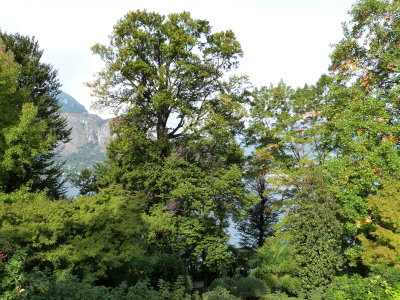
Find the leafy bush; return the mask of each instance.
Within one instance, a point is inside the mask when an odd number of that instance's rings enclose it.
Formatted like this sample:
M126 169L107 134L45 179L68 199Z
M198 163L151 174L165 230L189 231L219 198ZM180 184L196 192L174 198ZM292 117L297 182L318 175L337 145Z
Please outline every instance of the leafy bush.
M93 278L109 286L116 286L126 280L131 286L143 278L142 274L144 270L131 268L132 260L145 256L144 243L141 237L146 228L141 219L142 198L134 196L129 196L118 187L109 187L92 196L80 197L75 200L53 201L42 194L36 194L21 190L11 194L0 193L0 202L2 206L0 213L0 235L4 236L14 244L28 249L29 265L39 266L42 270L46 267L52 268L59 278L64 278L70 274L76 275L80 278Z
M322 298L328 300L370 300L381 299L396 300L400 299L400 270L391 269L382 267L378 267L368 277L364 278L358 274L350 276L342 276L336 278Z
M230 294L228 290L220 286L217 286L216 288L208 292L204 293L202 299L205 300L233 300L237 299L237 298Z
M26 254L25 251L19 249L17 250L12 247L9 242L2 239L0 239L0 294L3 295L4 299L12 299L25 291L24 286L26 282L26 278L22 271L24 262L26 258Z
M296 279L293 275L298 268L295 258L294 248L286 241L275 237L271 237L266 240L264 245L256 250L255 256L251 259L250 264L253 268L252 275L266 283L269 288L274 292L279 291L292 293L296 293L298 289L298 283Z
M256 278L250 277L242 277L244 278L240 278L237 282L236 290L234 294L236 296L240 297L244 299L258 299L258 297L265 295L267 292L267 288L265 284L260 280Z
M181 258L175 255L171 254L165 254L161 253L154 256L154 259L150 276L152 285L156 287L160 279L167 282L173 282L177 281L179 276L183 276L186 277L186 269L184 264Z
M76 277L69 277L63 280L58 280L52 275L47 275L42 272L38 271L30 274L23 274L24 284L11 287L9 285L8 290L3 291L3 299L24 300L42 300L57 299L80 300L158 300L162 299L169 300L200 300L201 298L196 294L192 295L186 292L183 278L179 278L176 282L171 284L161 280L160 281L157 289L153 288L148 280L138 282L133 286L129 286L125 282L114 288L94 285L90 280L80 280ZM31 285L27 286L28 282Z
M232 294L236 292L236 280L233 279L229 277L221 277L223 278L218 278L214 280L211 284L208 289L210 291L216 290L218 288L222 288L226 290L230 293Z
M262 299L267 300L285 300L296 299L300 300L299 298L295 297L291 297L289 296L285 293L281 292L277 292L277 293L270 294L262 298Z
M267 292L267 288L265 284L260 280L256 278L250 277L243 277L236 280L232 278L228 277L222 277L224 278L219 278L213 281L209 288L210 291L214 291L221 288L227 291L232 295L237 297L241 299L258 299L258 297L265 295Z
M391 285L393 286L400 287L400 269L398 268L394 268L383 266L377 266L372 268L372 272L371 275L380 276Z

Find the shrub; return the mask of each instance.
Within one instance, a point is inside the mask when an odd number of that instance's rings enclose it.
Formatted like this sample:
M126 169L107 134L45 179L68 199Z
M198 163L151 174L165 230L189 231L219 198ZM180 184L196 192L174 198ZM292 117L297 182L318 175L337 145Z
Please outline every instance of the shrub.
M219 287L224 289L228 291L229 293L234 294L236 291L236 280L233 279L229 277L221 277L223 278L218 278L214 280L211 284L208 289L210 291L212 291L218 288Z
M226 290L232 295L241 299L258 299L258 297L263 296L267 293L267 288L265 284L260 280L256 278L250 277L243 277L236 280L232 278L228 277L222 277L224 278L219 278L213 281L209 288L210 291L214 291L221 288Z
M236 291L235 291L234 295L240 297L244 299L258 299L258 297L265 295L267 292L267 288L265 284L260 280L256 278L250 277L243 277L238 280L237 283Z
M400 295L399 275L400 271L392 270L384 270L380 269L380 274L376 272L365 278L357 274L350 276L342 276L335 279L322 298L328 300L375 300L377 299L398 300Z
M171 254L165 254L161 253L154 256L154 259L152 267L152 271L150 275L152 285L156 287L160 279L167 282L176 282L180 276L186 277L186 269L184 264L181 258L175 255Z
M204 293L202 299L205 300L233 300L237 299L237 298L230 294L228 290L220 286L218 286L214 289L208 292Z
M279 292L275 292L277 293L270 294L262 298L262 299L267 300L285 300L296 299L300 300L299 298L295 297L291 297L286 294L287 293Z

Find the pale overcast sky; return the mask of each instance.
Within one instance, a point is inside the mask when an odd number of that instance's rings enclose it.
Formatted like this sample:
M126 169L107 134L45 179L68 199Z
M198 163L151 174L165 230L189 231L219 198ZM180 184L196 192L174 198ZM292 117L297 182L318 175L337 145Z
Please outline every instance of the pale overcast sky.
M64 85L62 89L90 109L91 100L90 91L83 83L92 79L94 73L100 70L101 66L99 59L91 54L90 47L97 42L107 43L114 24L130 10L145 9L165 14L174 12L189 11L192 17L209 20L215 31L230 29L234 31L245 52L238 73L249 75L252 82L255 86L269 85L282 79L287 83L296 87L315 82L321 74L327 71L331 49L330 44L335 43L342 37L341 23L347 19L347 12L355 1L351 0L249 0L245 1L235 0L205 0L201 1L181 0L126 0L0 0L0 30L12 33L18 32L22 34L35 36L44 52L43 60L58 69L60 82Z

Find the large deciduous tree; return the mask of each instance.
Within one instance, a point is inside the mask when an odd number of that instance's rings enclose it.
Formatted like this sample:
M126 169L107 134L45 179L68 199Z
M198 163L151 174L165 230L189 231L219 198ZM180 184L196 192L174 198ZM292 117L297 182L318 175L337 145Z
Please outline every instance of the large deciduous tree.
M348 222L347 228L350 244L354 246L355 238L359 231L355 224L368 216L369 204L369 195L377 192L386 180L397 179L400 170L399 143L400 130L399 123L399 103L398 99L399 83L398 70L400 54L399 7L398 1L374 0L363 0L356 3L350 12L350 21L344 24L344 37L335 47L331 56L332 60L330 68L333 80L326 95L323 116L325 120L321 132L323 148L327 155L324 165L331 173L334 178L332 189L343 208ZM353 250L347 252L352 258L357 256Z
M148 234L159 251L178 251L194 271L200 263L204 272L221 270L229 263L228 236L224 231L228 226L230 217L237 217L245 199L240 165L243 160L243 152L236 139L236 135L243 126L242 117L246 114L242 104L244 97L242 86L245 82L244 78L227 78L226 74L237 66L242 50L232 31L212 33L210 24L206 21L193 19L187 12L165 16L144 11L135 11L127 14L115 26L108 45L95 45L92 49L105 63L105 67L89 85L98 99L97 106L103 108L111 107L116 109L118 116L112 124L115 137L108 150L109 168L99 180L100 184L107 185L109 181L121 183L125 189L133 193L140 191L146 193L147 205L145 211L153 231ZM172 229L164 230L157 219L169 219L173 215Z
M141 133L153 135L156 140L171 140L197 130L207 121L211 122L210 113L217 109L221 118L232 112L236 102L229 97L219 95L227 92L227 86L223 80L223 75L237 65L237 58L242 55L242 50L232 31L211 33L211 27L206 20L193 20L188 13L172 14L167 17L144 11L129 12L114 28L109 46L96 44L92 49L94 53L99 55L106 64L104 70L98 74L97 80L89 84L93 89L93 94L99 99L97 105L101 107L114 107L124 110L124 121L128 121Z
M38 42L33 38L16 34L8 34L0 31L0 37L3 41L3 48L5 52L12 51L15 62L19 65L19 70L16 89L18 92L23 91L23 97L18 100L9 98L6 106L10 108L10 112L15 110L19 111L27 103L31 103L35 106L37 111L34 118L44 122L47 133L52 137L52 141L45 150L37 152L30 163L24 165L24 174L16 173L11 170L6 180L3 184L3 188L6 193L17 189L23 185L29 184L33 191L39 191L46 189L49 195L58 198L64 195L63 182L60 178L62 174L62 164L55 162L56 148L62 143L68 141L70 131L67 127L66 120L60 116L60 107L57 102L56 96L60 93L60 84L57 78L57 71L53 70L52 66L41 62L42 52L39 47ZM11 116L9 115L4 117L8 120Z
M398 0L364 0L356 3L350 12L350 21L344 24L344 37L335 47L332 57L331 69L341 80L350 81L355 78L368 92L379 87L388 90L395 88L398 89L399 82L400 34L399 22L400 20L400 8Z

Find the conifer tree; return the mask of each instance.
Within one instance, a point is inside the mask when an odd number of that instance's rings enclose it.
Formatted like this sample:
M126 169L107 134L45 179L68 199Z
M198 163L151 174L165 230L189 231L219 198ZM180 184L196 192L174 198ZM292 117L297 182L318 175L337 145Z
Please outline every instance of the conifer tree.
M69 141L69 137L70 131L67 127L66 120L60 116L60 107L57 101L56 97L60 92L60 84L57 78L57 71L53 69L51 65L43 63L41 59L43 52L39 47L38 42L33 38L18 34L9 34L0 31L0 39L2 39L4 44L4 51L12 51L15 62L20 66L20 70L18 80L17 91L22 90L26 93L22 101L14 101L12 105L14 109L21 110L24 103L31 103L38 108L36 118L42 121L46 124L48 132L52 136L53 141L45 151L37 153L31 163L24 168L26 173L23 178L17 174L11 173L3 187L5 192L9 192L17 189L23 185L29 184L33 191L47 190L48 194L56 198L64 196L63 180L61 179L63 170L63 164L55 162L54 158L57 154L57 147L63 143Z
M47 153L48 149L54 141L54 138L49 131L47 125L44 120L38 119L38 107L34 105L33 101L29 101L29 88L18 88L21 68L14 60L13 52L5 50L2 42L0 39L0 147L0 190L7 191L10 187L10 182L18 183L27 182L32 179L29 174L29 171L35 163L35 158L41 153Z

